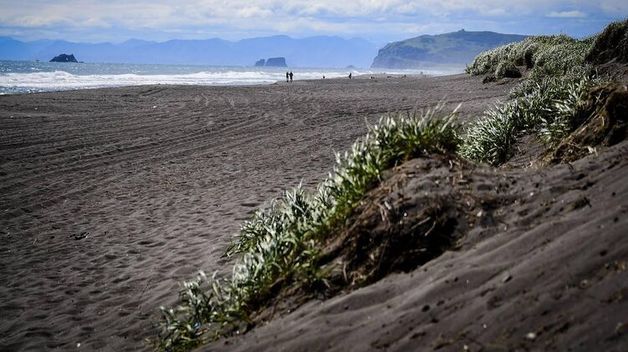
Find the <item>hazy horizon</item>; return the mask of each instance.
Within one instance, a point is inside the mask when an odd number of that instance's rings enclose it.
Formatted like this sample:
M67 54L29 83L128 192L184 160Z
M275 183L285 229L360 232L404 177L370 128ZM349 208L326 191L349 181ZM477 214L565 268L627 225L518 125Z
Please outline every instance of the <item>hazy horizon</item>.
M62 53L75 54L78 61L103 63L208 65L227 66L252 66L257 60L284 56L291 67L371 67L387 44L423 35L434 35L461 31L527 35L564 33L576 37L592 35L602 30L608 23L625 17L628 12L628 2L615 0L600 0L594 4L573 0L521 0L508 3L496 0L393 0L340 2L329 0L308 1L234 0L227 3L216 0L191 0L179 5L163 0L112 0L105 3L95 0L61 0L55 1L33 0L26 3L10 3L6 0L0 0L3 10L0 17L0 60L36 60L47 61ZM508 42L492 40L489 34L485 40L475 39L468 42L445 39L432 47L418 49L411 45L395 53L388 52L376 62L396 68L410 66L417 69L427 63L449 63L465 64L478 53Z

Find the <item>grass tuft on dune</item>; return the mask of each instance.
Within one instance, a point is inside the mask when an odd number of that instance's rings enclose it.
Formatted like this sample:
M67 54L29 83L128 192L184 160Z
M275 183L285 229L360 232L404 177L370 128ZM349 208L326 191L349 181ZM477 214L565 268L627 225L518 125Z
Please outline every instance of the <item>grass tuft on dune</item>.
M504 67L524 66L531 71L531 77L542 77L548 75L557 75L573 73L579 73L585 61L585 57L592 45L594 37L579 40L563 35L553 36L533 36L522 41L505 45L479 54L466 69L467 74L478 75L490 74L500 78L504 77Z
M486 111L482 117L468 126L465 138L460 150L460 154L467 159L497 166L508 160L514 153L514 146L517 139L522 133L534 133L544 142L549 145L555 144L577 127L575 119L577 115L577 107L591 88L602 80L593 76L577 76L569 75L561 77L546 77L539 79L532 79L517 87L511 94L512 99L498 104Z
M443 105L425 111L384 117L375 126L369 126L366 136L356 141L348 152L336 154L336 164L331 174L311 193L301 187L286 192L284 197L271 203L268 208L259 210L242 225L239 235L227 251L227 256L238 256L231 278L208 277L201 272L196 279L183 283L179 296L180 304L173 308L162 308L161 332L155 347L169 351L186 350L219 336L248 329L253 323L253 315L266 304L268 299L284 286L296 284L309 288L324 284L325 274L317 264L322 243L334 227L343 223L366 193L380 182L384 171L407 160L436 153L455 153L460 142L456 111L444 114Z
M607 60L621 60L624 54L614 48L614 44L621 41L628 29L628 21L611 23L600 35L578 40L564 35L530 37L520 42L505 45L480 54L465 71L473 75L489 75L485 82L506 77L504 66L512 70L524 66L529 70L528 76L511 92L508 101L499 103L468 127L459 153L467 159L497 166L507 161L514 153L514 145L519 136L526 133L533 133L548 146L555 146L570 133L576 130L583 121L580 117L582 108L586 103L588 93L592 89L609 81L610 77L599 74L591 63L601 64Z

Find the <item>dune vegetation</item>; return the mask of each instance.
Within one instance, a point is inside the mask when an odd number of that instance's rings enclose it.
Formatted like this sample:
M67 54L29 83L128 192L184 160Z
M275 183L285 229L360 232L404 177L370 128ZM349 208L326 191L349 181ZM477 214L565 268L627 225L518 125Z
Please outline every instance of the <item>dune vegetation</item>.
M513 155L515 142L522 133L534 133L544 142L550 145L557 143L562 138L575 129L576 125L574 119L577 114L578 104L585 96L591 87L601 82L600 78L588 74L581 76L570 75L564 76L548 76L538 79L532 79L517 87L511 93L512 100L498 104L485 112L481 118L468 126L465 139L461 147L460 154L470 160L487 163L496 166L506 161Z
M527 71L527 79L513 89L510 95L510 100L499 104L485 112L484 116L468 126L465 141L461 147L461 155L471 160L488 163L496 166L508 160L514 153L514 144L518 136L524 133L535 133L543 142L553 146L576 128L579 105L593 86L601 84L610 79L597 73L595 67L590 64L586 58L596 54L596 36L580 40L574 39L564 35L530 37L520 42L510 44L482 53L467 67L466 72L473 75L486 75L489 81L509 77L519 77L522 71ZM614 28L620 24L613 23L607 28Z
M376 126L369 126L367 135L354 143L350 151L336 155L336 164L332 173L317 188L315 192L309 192L301 187L286 192L283 198L272 202L268 208L259 210L243 224L236 240L227 250L226 256L238 255L231 279L213 277L209 278L201 272L196 279L184 283L180 295L181 304L177 307L168 309L162 308L163 322L157 348L165 350L186 350L208 340L222 335L246 330L254 321L254 314L265 305L271 296L283 287L295 285L312 289L325 284L326 272L317 265L321 244L346 218L364 195L378 183L384 171L406 160L436 153L455 153L459 144L458 127L455 111L444 114L440 105L431 110L411 114L383 117Z
M522 81L511 93L508 99L485 112L483 116L463 128L456 119L456 110L448 112L441 106L422 112L396 114L382 118L376 126L369 126L366 136L356 141L348 152L337 154L333 171L314 191L299 187L285 192L283 198L271 202L267 208L259 210L241 226L240 233L225 254L235 260L231 277L207 276L201 272L194 280L183 283L178 307L163 308L160 335L154 342L158 349L169 351L186 350L221 336L245 332L259 322L258 315L280 291L296 287L307 292L325 291L330 273L320 262L323 246L342 227L366 194L380 183L385 171L410 159L438 154L498 166L512 157L515 142L522 134L534 134L552 149L583 124L582 113L586 106L590 110L590 91L605 81L584 59L590 54L596 37L578 40L561 35L533 37L480 54L466 70L471 75L492 75L499 79L514 68L524 74Z
M507 72L506 67L514 68L521 67L531 71L530 76L535 77L582 72L585 56L589 51L594 38L592 37L581 40L574 39L565 35L556 35L554 36L537 36L529 37L521 41L505 45L479 54L467 68L466 73L474 75L492 74L497 78L503 78Z

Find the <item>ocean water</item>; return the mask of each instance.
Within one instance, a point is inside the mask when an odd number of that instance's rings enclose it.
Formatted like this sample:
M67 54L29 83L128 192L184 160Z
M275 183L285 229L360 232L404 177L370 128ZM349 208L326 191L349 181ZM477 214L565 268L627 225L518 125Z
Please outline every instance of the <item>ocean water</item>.
M37 92L140 85L168 84L173 85L245 85L270 84L285 79L286 68L250 67L229 67L186 65L124 64L74 63L58 63L27 61L0 61L0 94L28 93ZM295 79L320 79L324 76L328 78L346 77L350 72L354 75L383 73L396 74L414 74L423 73L431 75L438 75L461 72L459 68L446 68L418 70L337 69L319 68L291 68Z

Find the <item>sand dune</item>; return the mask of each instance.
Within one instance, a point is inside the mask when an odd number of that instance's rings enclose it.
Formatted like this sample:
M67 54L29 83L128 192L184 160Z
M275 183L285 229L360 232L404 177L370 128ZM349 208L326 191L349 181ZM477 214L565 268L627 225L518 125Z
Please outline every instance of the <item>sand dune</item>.
M173 304L180 281L190 278L199 268L209 272L230 270L220 255L243 219L263 203L302 181L313 186L331 169L334 151L342 151L366 131L365 120L374 121L380 114L431 106L446 98L452 107L462 102L462 117L471 118L504 95L512 85L483 85L476 79L460 75L435 78L396 78L313 81L250 87L197 87L153 86L8 96L0 96L0 280L0 350L72 349L78 346L88 350L135 350L146 348L144 338L153 335L158 306ZM330 308L346 299L368 302L383 300L380 292L371 297L386 282L364 290L365 298L338 298L324 305ZM286 339L299 330L285 329ZM403 276L400 285L410 285L411 280ZM244 342L242 349L252 348L251 342Z
M369 206L376 208L378 204L390 204L393 209L407 209L410 218L421 197L442 198L449 194L462 195L469 205L460 212L472 215L466 221L475 223L459 245L445 252L441 256L410 272L392 274L373 284L325 301L315 300L242 336L220 341L200 349L206 351L560 351L625 351L628 344L628 241L626 237L628 226L628 142L624 142L598 155L592 155L569 165L560 165L544 169L504 170L473 166L465 167L462 173L452 172L447 162L440 163L430 159L415 159L399 167L394 174L366 197L366 209L352 224L367 220L377 223L380 214L367 211ZM457 188L466 190L459 194L451 190ZM372 226L373 233L382 226Z

